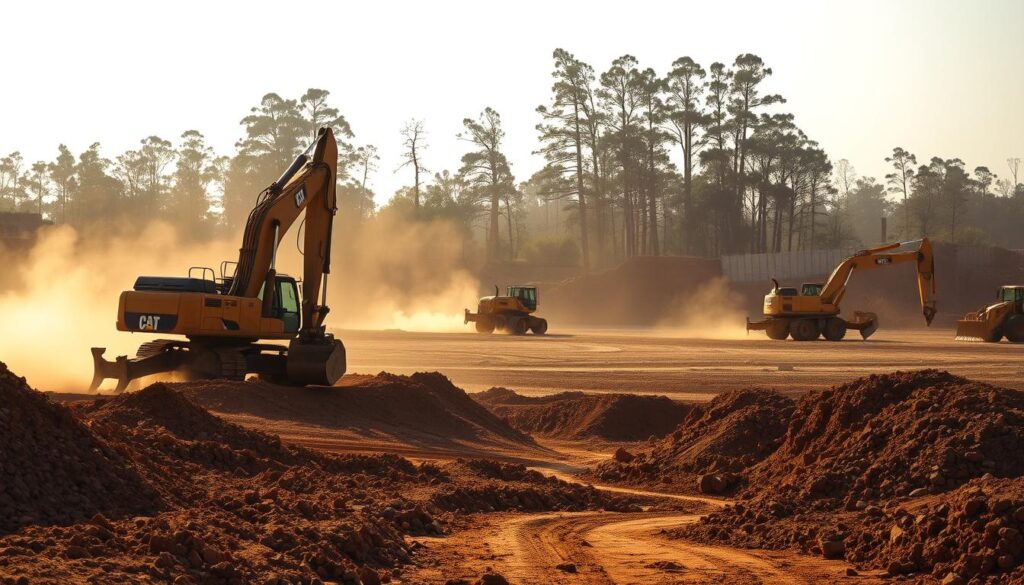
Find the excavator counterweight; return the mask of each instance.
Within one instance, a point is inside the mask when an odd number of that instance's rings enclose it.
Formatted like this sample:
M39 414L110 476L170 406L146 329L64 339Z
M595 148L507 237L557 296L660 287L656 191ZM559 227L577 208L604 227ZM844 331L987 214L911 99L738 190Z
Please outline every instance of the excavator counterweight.
M329 311L326 301L326 283L330 270L330 253L333 222L336 210L337 145L331 128L321 128L315 142L294 160L285 173L260 194L247 220L237 262L223 262L219 279L210 268L192 268L187 277L138 277L133 290L121 292L118 309L117 330L182 336L186 339L156 339L143 344L134 357L120 356L111 362L103 358L105 348L93 348L94 375L90 390L95 391L105 379L117 379L116 392L123 391L132 379L163 372L179 372L187 378L243 379L251 373L275 382L302 385L333 385L346 371L346 356L343 344L326 331L324 320ZM277 249L286 231L305 212L302 246L303 266L301 282L277 271ZM263 340L286 340L288 346L259 342Z
M860 251L838 264L825 283L806 283L799 287L782 287L773 279L774 286L764 300L764 319L760 321L747 320L747 330L764 330L770 339L783 340L789 337L797 341L809 341L822 337L830 341L838 341L844 338L848 330L857 330L863 339L869 338L878 328L878 317L874 313L855 311L851 320L840 318L840 304L852 276L856 272L908 262L916 262L918 291L925 323L930 325L936 313L936 288L933 250L929 240L925 238L919 241L889 244Z

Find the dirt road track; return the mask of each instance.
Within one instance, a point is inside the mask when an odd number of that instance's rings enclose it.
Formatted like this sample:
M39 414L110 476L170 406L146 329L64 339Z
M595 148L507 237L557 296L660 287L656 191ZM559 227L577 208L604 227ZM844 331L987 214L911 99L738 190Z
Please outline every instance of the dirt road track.
M483 525L451 536L427 541L428 555L444 569L426 568L412 575L410 582L443 583L445 579L457 576L472 578L489 566L516 584L575 584L600 585L623 584L647 585L686 584L759 584L808 585L831 583L879 583L879 579L863 576L852 579L845 576L846 564L788 552L749 551L669 539L662 534L663 530L699 520L699 515L664 512L626 514L598 512L506 515L485 520ZM572 563L578 572L570 573L556 568L562 563Z

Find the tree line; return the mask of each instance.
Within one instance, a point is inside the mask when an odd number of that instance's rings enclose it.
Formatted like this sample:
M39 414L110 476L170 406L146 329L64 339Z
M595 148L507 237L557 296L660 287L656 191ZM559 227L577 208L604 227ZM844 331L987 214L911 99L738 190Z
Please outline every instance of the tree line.
M399 214L415 221L445 220L454 224L467 242L468 255L483 261L524 260L601 267L638 255L687 254L702 255L826 248L879 242L885 217L888 238L910 239L923 236L960 243L1024 247L1017 225L1024 219L1024 187L1019 180L1020 158L1009 158L1002 177L987 167L970 168L961 159L922 159L898 146L885 159L892 171L881 179L859 176L847 159L834 160L797 126L794 115L784 111L785 98L763 88L772 71L756 54L741 54L729 64L714 62L706 68L689 57L680 57L662 74L625 54L600 72L561 48L553 53L551 91L537 110L537 150L546 164L534 176L518 181L506 155L501 114L488 107L465 119L458 137L467 149L456 166L430 171L427 122L409 119L400 129L402 171L410 181L379 209L369 186L380 160L375 145L356 143L354 132L325 89L310 89L294 100L270 92L241 119L242 134L232 155L217 155L198 130L188 130L173 141L152 135L113 159L104 157L97 142L77 155L61 143L53 160L28 163L16 151L0 159L0 211L36 211L56 223L105 227L123 217L171 220L192 237L208 237L243 224L256 197L314 137L319 126L332 126L339 141L339 214L354 228L382 214Z

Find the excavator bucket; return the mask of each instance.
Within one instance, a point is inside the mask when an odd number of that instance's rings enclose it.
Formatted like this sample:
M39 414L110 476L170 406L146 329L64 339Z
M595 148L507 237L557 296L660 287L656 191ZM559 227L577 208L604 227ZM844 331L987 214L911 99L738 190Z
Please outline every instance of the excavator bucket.
M870 312L855 311L853 319L847 322L847 328L859 331L863 339L868 339L878 328L879 324L877 314Z
M962 341L989 342L994 341L995 334L995 330L993 326L988 320L974 319L963 319L958 321L957 326L955 340Z

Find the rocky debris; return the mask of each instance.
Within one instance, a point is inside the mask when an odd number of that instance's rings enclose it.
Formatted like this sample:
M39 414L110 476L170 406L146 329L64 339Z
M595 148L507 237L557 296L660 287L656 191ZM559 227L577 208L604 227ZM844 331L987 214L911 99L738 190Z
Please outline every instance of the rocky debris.
M613 459L618 463L627 464L634 460L635 456L624 448L620 447L616 449L613 455Z
M748 472L750 480L738 503L706 516L700 523L671 531L673 535L702 541L760 548L793 548L831 558L844 558L861 568L885 570L890 576L929 575L930 582L973 584L1024 583L1024 477L1024 456L1020 449L1024 433L1024 393L971 381L932 369L918 372L873 375L826 391L810 394L799 401L784 440L776 452Z
M595 438L617 441L638 441L653 436L660 437L670 433L696 406L678 402L663 396L624 394L591 394L580 392L569 392L537 397L524 396L504 388L493 388L485 392L473 394L473 398L519 431L546 437L572 440Z
M556 565L556 569L564 572L573 574L577 573L577 567L574 563L568 562L564 562L566 563L561 563Z
M691 490L694 485L701 493L720 494L734 488L741 483L743 472L775 451L785 435L794 407L792 400L774 391L754 389L744 389L721 394L704 407L691 409L685 420L669 435L654 443L649 452L636 454L629 462L614 458L597 466L593 474L603 481L641 485L667 485L676 489Z
M0 535L14 531L25 525L59 525L85 521L99 513L111 518L153 513L164 507L160 497L142 479L129 458L97 437L63 405L52 403L45 395L30 388L25 379L17 376L0 363L0 513Z

